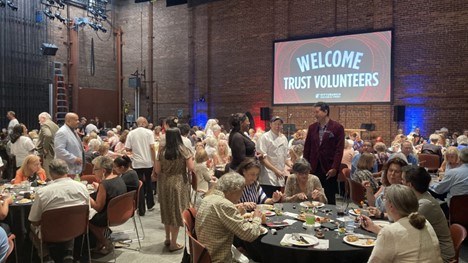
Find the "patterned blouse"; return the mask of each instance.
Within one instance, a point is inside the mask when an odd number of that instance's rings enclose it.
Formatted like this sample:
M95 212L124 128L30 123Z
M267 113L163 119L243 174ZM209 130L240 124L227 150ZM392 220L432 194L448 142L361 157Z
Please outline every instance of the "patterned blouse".
M288 178L286 182L285 191L285 196L286 198L291 197L294 195L302 192L300 189L296 174L291 174ZM325 203L327 202L323 188L318 177L314 175L310 174L309 173L306 188L306 192L308 196L312 191L316 189L321 191L322 192ZM290 202L294 202L299 200L289 200Z
M358 183L362 183L364 181L369 181L374 193L376 193L378 190L379 186L377 182L370 171L369 170L365 170L357 169L352 176L352 180L358 182Z

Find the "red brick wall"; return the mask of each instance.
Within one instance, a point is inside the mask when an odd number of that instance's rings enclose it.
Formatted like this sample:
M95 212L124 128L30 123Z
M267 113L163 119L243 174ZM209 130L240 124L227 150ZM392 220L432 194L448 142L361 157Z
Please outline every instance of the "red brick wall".
M159 117L175 114L177 109L181 109L193 116L203 113L225 122L231 113L250 111L259 123L259 107L271 107L272 89L272 61L274 40L292 37L379 30L393 27L394 33L393 70L394 103L385 105L335 105L331 107L332 114L347 128L359 128L362 123L375 123L376 129L371 135L382 135L388 143L398 127L393 120L393 105L405 105L407 121L399 124L408 133L413 126L419 126L426 135L444 126L452 130L467 128L468 114L468 90L464 87L468 79L467 47L468 1L444 1L338 0L334 1L316 0L298 0L294 1L276 0L225 0L190 8L185 5L166 8L164 1L156 1L154 9L154 30L155 36L154 73L158 96L155 109ZM148 3L138 4L128 1L119 3L118 20L124 31L124 76L147 64L146 47ZM272 107L272 114L285 116L292 114L290 121L300 127L312 123L311 106ZM196 110L192 106L202 94L206 99L206 106ZM132 90L125 89L125 99L132 101ZM143 39L143 56L139 55Z

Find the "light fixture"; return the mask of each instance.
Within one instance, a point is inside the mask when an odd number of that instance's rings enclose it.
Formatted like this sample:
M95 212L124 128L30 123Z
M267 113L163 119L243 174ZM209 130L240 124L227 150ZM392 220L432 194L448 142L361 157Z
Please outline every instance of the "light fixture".
M66 18L62 17L60 11L57 10L55 14L55 18L56 18L63 23L64 23L68 20Z
M5 7L6 5L4 1L2 0L0 0L0 7Z
M94 23L89 23L89 26L95 30L96 31L100 30L99 29L99 27Z
M63 0L55 0L55 2L61 7L59 8L64 8L65 4L61 1Z
M52 12L51 12L49 8L46 8L43 12L49 19L54 20L55 18L55 17Z
M107 33L107 29L103 27L101 23L97 24L97 26L103 33Z
M7 4L13 11L17 11L18 9L18 7L17 6L13 4L13 2L9 0L8 2L7 0Z

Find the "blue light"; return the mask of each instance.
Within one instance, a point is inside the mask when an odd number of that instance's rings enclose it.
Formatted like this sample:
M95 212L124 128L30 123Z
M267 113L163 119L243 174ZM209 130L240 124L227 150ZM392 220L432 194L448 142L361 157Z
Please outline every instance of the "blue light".
M404 131L407 135L408 134L414 130L414 128L419 127L423 132L424 128L424 120L425 112L426 110L424 106L406 106L405 115L405 122L404 127L405 127Z
M194 116L193 117L190 121L190 125L193 126L200 126L204 127L208 119L207 108L208 110L207 103L205 102L200 102L196 101L193 105L193 112Z

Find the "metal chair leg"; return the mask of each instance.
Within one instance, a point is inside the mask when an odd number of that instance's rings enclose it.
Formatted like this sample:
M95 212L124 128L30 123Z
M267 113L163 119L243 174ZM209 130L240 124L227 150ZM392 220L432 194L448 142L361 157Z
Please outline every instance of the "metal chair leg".
M136 232L138 243L139 247L138 251L141 250L141 244L139 234L137 227L136 221L134 216L133 218L133 221Z

